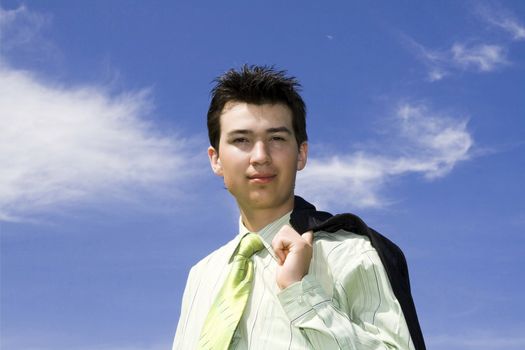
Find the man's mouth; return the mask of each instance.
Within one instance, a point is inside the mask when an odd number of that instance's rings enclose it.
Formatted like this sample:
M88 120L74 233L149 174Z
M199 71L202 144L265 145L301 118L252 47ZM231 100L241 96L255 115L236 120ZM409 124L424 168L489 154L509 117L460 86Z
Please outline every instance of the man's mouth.
M248 178L251 183L264 184L268 183L274 180L276 176L275 174L255 174L253 175L249 175Z

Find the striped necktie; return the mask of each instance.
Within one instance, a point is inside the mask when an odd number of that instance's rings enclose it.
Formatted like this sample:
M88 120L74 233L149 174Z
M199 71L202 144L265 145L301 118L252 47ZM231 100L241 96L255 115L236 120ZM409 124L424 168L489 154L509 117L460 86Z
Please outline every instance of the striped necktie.
M259 236L254 233L248 233L241 240L238 250L233 259L232 267L207 316L200 336L198 350L226 350L228 349L234 333L245 308L250 293L253 276L253 266L252 255L261 250L264 246Z

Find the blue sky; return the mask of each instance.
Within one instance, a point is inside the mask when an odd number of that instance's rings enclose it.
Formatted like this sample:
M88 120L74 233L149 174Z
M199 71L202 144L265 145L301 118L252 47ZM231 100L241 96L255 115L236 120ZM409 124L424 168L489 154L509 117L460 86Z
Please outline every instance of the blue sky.
M413 293L428 349L523 349L525 345L525 303L523 298L525 255L525 112L525 3L519 1L285 2L249 2L13 1L0 2L0 159L1 345L6 350L96 349L107 350L153 350L170 348L178 317L181 297L189 267L235 234L238 214L234 203L207 165L205 119L212 79L226 70L246 63L274 64L300 79L308 109L310 162L298 178L297 193L331 212L354 212L403 248L409 263Z

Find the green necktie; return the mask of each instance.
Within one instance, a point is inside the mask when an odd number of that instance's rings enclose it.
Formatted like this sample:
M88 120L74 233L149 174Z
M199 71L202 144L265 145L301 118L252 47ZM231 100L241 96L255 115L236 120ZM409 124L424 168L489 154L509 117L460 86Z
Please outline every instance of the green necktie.
M251 259L252 255L261 250L264 246L259 236L254 233L248 233L241 240L238 250L233 259L232 267L207 316L200 336L198 350L227 350L229 346L236 328L245 308L251 288L253 276L253 263Z

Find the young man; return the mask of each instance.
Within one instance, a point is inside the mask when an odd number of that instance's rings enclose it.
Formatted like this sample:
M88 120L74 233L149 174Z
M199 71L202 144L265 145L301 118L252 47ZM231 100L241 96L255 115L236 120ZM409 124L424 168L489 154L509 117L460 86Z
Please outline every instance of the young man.
M295 79L269 67L245 66L238 71L231 70L217 79L208 113L208 127L210 143L208 154L213 172L224 179L225 186L235 199L240 210L239 231L235 238L199 262L191 269L182 301L181 313L173 346L173 350L202 349L419 349L425 349L411 297L402 253L395 246L350 214L333 217L326 213L315 211L314 207L294 195L296 173L306 166L308 151L304 103L297 91L299 84Z

